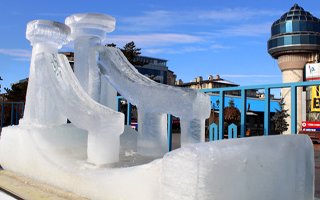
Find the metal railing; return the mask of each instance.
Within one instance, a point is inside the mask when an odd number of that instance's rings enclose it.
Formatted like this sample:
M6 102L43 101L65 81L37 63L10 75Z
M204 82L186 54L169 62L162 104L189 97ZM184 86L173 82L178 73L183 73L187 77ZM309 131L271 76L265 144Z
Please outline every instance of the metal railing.
M25 103L23 102L2 102L0 103L1 105L1 115L0 120L1 118L0 126L1 128L5 126L14 125L18 125L19 123L19 119L23 117L24 107Z
M226 127L224 125L224 119L225 97L227 92L232 91L240 91L241 104L239 108L240 112L240 137L245 137L246 129L247 129L246 124L247 98L246 91L253 90L258 90L263 89L265 94L264 103L264 110L263 131L265 136L270 134L270 90L272 89L291 88L291 115L291 133L296 135L297 131L297 88L300 87L313 86L320 85L320 81L311 81L309 82L304 82L286 83L262 85L231 87L208 89L202 89L201 91L205 93L214 93L219 95L218 99L220 103L219 110L219 120L218 124L213 123L208 125L209 133L209 140L220 140L224 139L224 131ZM24 102L1 102L1 127L8 125L15 125L19 123L19 119L23 116ZM168 113L168 123L167 127L168 131L168 147L171 151L172 143L172 116ZM131 111L132 105L127 101L126 118L126 124L131 126ZM229 129L228 138L233 138L237 137L237 126L233 126L228 128ZM120 111L120 101L124 98L118 95L117 100L118 111Z
M320 81L313 81L309 82L302 82L286 83L276 84L262 85L248 86L230 87L224 88L204 89L200 91L207 93L219 93L219 99L220 103L219 112L219 123L218 127L223 127L218 129L218 139L223 139L224 123L224 107L225 93L229 91L241 91L241 97L240 114L241 112L240 121L240 137L245 137L246 127L246 114L247 100L246 91L251 90L255 90L264 89L265 96L264 101L265 106L264 107L264 135L270 135L270 90L275 89L290 88L291 92L291 109L290 107L291 112L290 117L291 115L291 133L296 135L297 131L297 88L302 87L320 85Z
M246 91L253 90L259 90L263 89L265 96L263 100L264 102L264 110L263 131L265 136L270 134L270 95L270 90L275 89L289 88L291 91L291 115L291 134L297 134L297 88L300 87L313 86L320 85L320 81L311 81L309 82L305 82L283 83L278 84L258 85L248 86L228 87L222 88L204 89L200 90L205 93L214 93L219 95L219 101L221 106L219 106L219 123L217 124L213 123L208 125L209 133L209 140L220 140L224 139L224 131L226 127L224 125L224 119L225 97L227 92L234 91L240 91L241 104L239 108L240 112L240 137L245 137L246 129L247 129L246 124L247 98ZM171 150L172 144L172 119L170 114L168 114L168 149ZM237 127L231 124L228 128L228 138L237 138ZM126 124L129 125L131 124L131 105L128 101L127 105L126 118L127 116ZM118 111L120 110L120 106L119 101L124 98L118 95Z

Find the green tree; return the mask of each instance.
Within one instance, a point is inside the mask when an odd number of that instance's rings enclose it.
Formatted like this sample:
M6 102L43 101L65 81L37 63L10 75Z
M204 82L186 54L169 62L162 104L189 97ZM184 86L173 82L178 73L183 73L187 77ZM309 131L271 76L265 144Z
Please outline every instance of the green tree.
M240 113L239 109L235 107L234 100L232 99L230 99L229 104L229 106L225 107L224 110L224 120L227 124L228 125L232 124L233 123L237 125L239 125L240 121Z
M13 102L21 102L25 101L27 89L28 83L28 81L22 81L24 82L15 83L17 84L12 84L10 89L8 88L4 88L4 89L6 92L6 94L4 94L4 99L5 97L6 101Z
M135 58L136 57L140 55L141 55L141 48L137 48L134 42L132 41L126 44L125 44L123 48L120 48L120 49L131 64L136 65L142 66L149 63L143 63L139 61L136 61ZM108 44L105 46L112 47L117 47L117 45L113 43L109 44Z
M108 47L116 47L116 44L112 43L110 44L105 45Z
M276 109L276 111L274 115L271 119L271 121L274 125L275 127L275 131L281 134L285 131L287 131L289 125L286 120L287 117L291 115L288 114L288 110L284 109L285 103L283 98L281 98L280 102L279 100L279 105L280 109Z
M134 59L135 57L140 55L141 53L141 48L137 48L134 42L132 41L128 43L122 48L124 49L121 49L124 54L130 63L134 64Z

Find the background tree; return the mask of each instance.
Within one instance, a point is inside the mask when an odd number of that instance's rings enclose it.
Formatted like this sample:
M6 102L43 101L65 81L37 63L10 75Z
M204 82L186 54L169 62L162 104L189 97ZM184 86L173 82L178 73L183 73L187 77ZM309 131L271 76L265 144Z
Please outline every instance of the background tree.
M126 44L125 44L123 48L120 48L120 49L131 64L136 65L142 66L149 63L143 63L139 61L136 61L135 58L140 55L141 55L141 48L137 48L134 42L132 41ZM107 44L106 46L111 47L116 47L116 44L112 43L111 44Z
M124 54L130 63L134 63L134 59L135 57L140 55L141 53L141 48L137 48L134 42L132 41L128 43L122 48L124 49L121 49Z
M24 102L26 97L27 88L28 84L28 81L22 81L24 82L15 83L17 84L12 84L10 90L9 88L5 88L3 89L7 92L4 95L5 100L9 102Z
M280 109L276 109L276 111L274 115L271 119L271 121L274 125L275 127L275 131L281 134L289 129L288 128L289 125L286 120L287 117L291 115L288 114L288 110L284 109L285 103L283 98L281 98L280 102L279 100L279 105Z
M27 89L28 81L25 81L14 84L11 85L11 88L4 88L4 89L6 93L2 94L1 95L1 102L25 102L26 93ZM11 124L11 122L15 124L20 117L22 117L23 106L20 105L22 104L3 104L3 106L1 106L1 113L5 113L4 114L4 116L1 116L1 122L3 126L6 126ZM12 105L13 107L13 116L11 116L12 114ZM3 112L2 112L2 108L4 109Z
M240 113L239 109L235 107L234 101L232 98L229 102L229 106L225 107L224 110L224 120L227 124L228 125L232 124L233 123L237 125L239 125L240 121Z
M112 43L110 44L105 45L108 47L116 47L116 44Z

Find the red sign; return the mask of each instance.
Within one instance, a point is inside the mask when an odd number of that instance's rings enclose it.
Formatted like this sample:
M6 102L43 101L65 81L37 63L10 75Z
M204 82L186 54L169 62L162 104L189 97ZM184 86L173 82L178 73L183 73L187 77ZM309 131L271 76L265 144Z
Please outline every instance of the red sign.
M320 129L320 121L318 122L303 121L302 123L302 127L305 128Z

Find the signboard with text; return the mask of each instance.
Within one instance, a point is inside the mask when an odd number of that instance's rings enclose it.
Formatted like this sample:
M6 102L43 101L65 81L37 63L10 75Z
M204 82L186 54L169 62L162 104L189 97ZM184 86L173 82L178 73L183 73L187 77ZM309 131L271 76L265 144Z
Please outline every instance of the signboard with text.
M320 121L315 122L309 121L303 121L302 124L302 130L305 131L320 131Z
M306 76L306 80L310 81L311 80L320 80L320 63L308 63L310 64L306 64L305 71Z
M320 112L320 86L312 86L311 89L311 112Z

